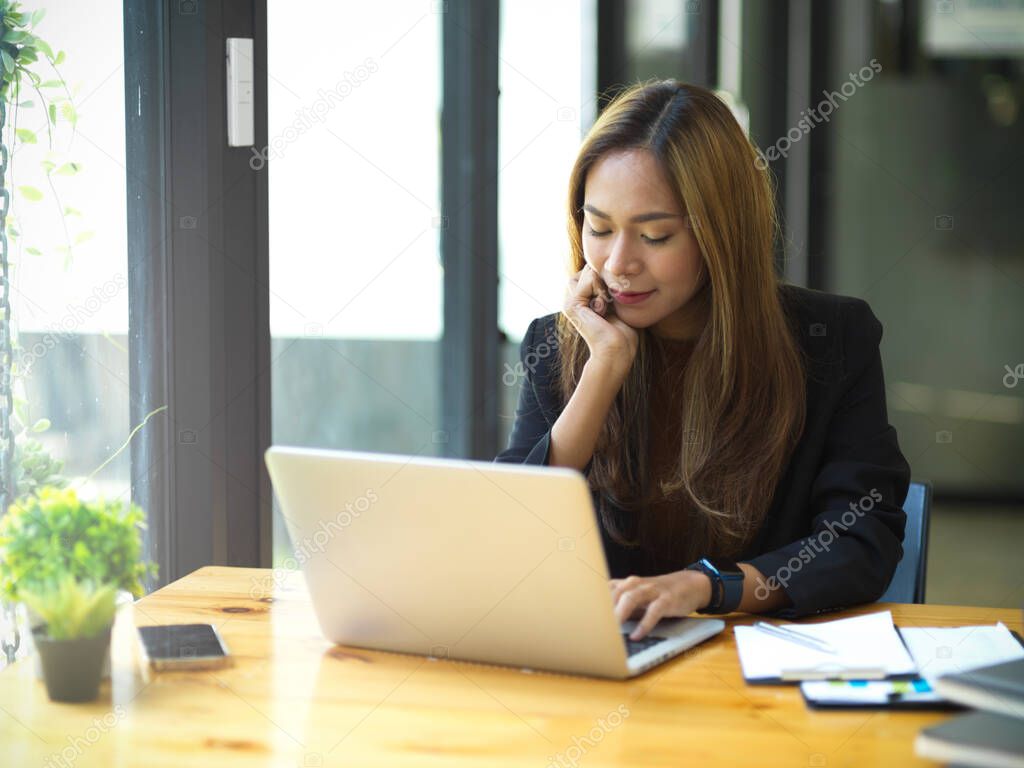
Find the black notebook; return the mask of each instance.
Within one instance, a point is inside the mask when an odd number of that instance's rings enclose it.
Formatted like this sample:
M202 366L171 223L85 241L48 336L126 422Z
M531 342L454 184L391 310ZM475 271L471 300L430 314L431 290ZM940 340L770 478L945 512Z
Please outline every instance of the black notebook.
M915 742L915 751L918 756L946 763L953 763L969 766L995 766L1024 768L1024 728L1018 719L990 712L974 712L959 716L923 730L919 733Z
M933 681L933 687L939 695L954 702L1024 720L1024 659L1018 659L963 672L941 676ZM1024 733L1024 722L1018 722L1018 728Z

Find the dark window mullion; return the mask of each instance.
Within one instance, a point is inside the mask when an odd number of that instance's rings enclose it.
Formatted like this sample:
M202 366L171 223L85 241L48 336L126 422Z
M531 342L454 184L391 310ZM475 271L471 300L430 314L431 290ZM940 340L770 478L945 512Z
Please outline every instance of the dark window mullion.
M154 407L168 406L134 437L132 448L132 495L149 513L148 555L160 564L160 585L207 564L269 565L270 494L262 455L269 442L269 355L266 174L248 168L249 148L227 146L224 92L226 36L254 37L256 64L257 147L266 144L266 82L266 35L253 36L253 29L265 30L265 0L245 4L170 2L160 11L148 0L125 0L125 69L126 73L131 386L141 395L132 404L131 421L137 425Z
M441 206L442 212L441 251L444 274L444 326L441 357L442 416L447 438L444 451L450 456L491 460L498 451L498 420L499 334L497 324L498 285L497 280L498 239L497 234L498 86L499 0L449 0L443 19L443 103L441 125Z

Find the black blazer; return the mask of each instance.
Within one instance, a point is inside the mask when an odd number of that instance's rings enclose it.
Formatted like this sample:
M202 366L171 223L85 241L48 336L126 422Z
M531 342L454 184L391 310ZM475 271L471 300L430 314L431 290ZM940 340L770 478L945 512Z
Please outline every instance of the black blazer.
M876 600L884 593L900 560L906 515L902 508L910 483L910 467L899 447L896 432L888 422L883 374L879 349L883 327L864 300L781 284L778 291L794 334L807 354L806 426L775 489L769 511L754 541L739 559L753 565L770 581L766 588L784 587L793 605L773 614L792 619ZM557 388L557 343L554 325L558 312L532 320L520 347L521 384L514 422L508 445L493 461L540 465L547 465L551 429L563 407ZM600 525L610 574L615 579L637 572L629 550L612 541ZM589 476L592 458L583 472Z

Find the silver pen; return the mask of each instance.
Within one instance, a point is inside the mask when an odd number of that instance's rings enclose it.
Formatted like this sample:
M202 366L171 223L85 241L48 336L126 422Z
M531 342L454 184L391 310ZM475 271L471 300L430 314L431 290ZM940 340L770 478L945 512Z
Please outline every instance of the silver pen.
M820 651L832 654L838 654L837 650L827 642L786 627L775 625L762 621L756 621L752 627L768 634Z

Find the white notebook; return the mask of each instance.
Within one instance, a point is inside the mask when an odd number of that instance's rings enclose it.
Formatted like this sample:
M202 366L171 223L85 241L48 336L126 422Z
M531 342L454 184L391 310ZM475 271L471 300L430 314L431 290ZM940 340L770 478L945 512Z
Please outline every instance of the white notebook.
M916 663L921 676L931 682L943 675L968 671L981 667L1024 658L1024 648L1002 622L992 625L953 627L924 627L902 628L900 632Z
M832 678L849 679L881 679L896 675L913 675L917 668L895 628L890 610L860 616L813 624L793 624L773 622L826 642L837 650L835 654L819 651L766 633L751 626L736 626L734 631L744 678L750 683L771 683Z

